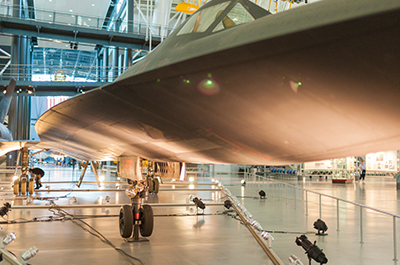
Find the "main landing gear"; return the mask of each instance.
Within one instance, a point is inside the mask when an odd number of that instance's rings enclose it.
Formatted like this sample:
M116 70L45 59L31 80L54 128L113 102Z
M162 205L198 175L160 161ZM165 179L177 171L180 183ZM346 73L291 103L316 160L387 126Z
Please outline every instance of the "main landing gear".
M25 196L28 189L28 191L31 196L34 192L34 178L29 178L28 172L29 152L27 148L23 147L18 154L17 158L16 169L21 158L21 170L22 174L18 178L14 180L13 185L13 191L14 195L20 195ZM15 176L17 172L18 171L15 171Z
M147 178L148 189L149 193L151 193L158 194L159 190L159 185L160 183L158 178L153 175L148 175Z
M20 195L25 196L28 190L29 195L32 195L34 192L34 179L32 178L31 177L28 181L28 178L26 174L22 174L20 177L13 182L13 191L14 195Z
M147 239L139 237L139 232L142 237L148 237L152 235L153 229L153 225L154 221L152 208L148 205L142 205L142 200L146 195L148 191L147 180L142 180L140 181L133 181L133 184L126 189L125 194L131 199L132 205L123 205L120 210L119 219L119 223L120 235L128 242L133 242L148 241Z

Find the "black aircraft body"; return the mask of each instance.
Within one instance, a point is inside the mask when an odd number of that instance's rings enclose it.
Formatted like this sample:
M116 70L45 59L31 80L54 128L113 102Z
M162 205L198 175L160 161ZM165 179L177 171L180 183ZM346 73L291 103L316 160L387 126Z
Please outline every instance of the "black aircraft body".
M150 54L127 70L113 83L68 100L51 108L38 119L36 128L41 140L38 146L60 150L81 160L114 160L129 157L123 162L140 164L140 159L147 159L168 167L177 162L279 165L366 154L370 152L400 149L400 88L400 1L384 0L325 0L273 15L247 0L215 0L207 3L197 11ZM127 237L140 225L146 237L150 234L149 208L140 205L141 173L130 172L126 177L136 182L126 192L132 198L133 214L131 206L122 207L120 217L120 229L122 237ZM3 142L3 148L13 143Z

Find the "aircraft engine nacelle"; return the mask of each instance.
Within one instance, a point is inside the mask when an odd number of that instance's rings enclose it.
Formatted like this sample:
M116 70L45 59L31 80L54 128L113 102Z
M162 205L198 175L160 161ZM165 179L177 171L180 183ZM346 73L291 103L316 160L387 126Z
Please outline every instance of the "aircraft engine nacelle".
M174 179L184 181L186 177L186 165L185 163L175 162L156 162L155 165L154 171L154 175L164 178Z

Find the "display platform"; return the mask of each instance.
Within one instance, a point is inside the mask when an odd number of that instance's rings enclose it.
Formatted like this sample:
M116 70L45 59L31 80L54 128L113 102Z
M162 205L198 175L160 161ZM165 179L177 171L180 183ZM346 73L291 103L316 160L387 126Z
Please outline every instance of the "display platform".
M332 183L338 183L343 184L352 183L354 179L332 179Z

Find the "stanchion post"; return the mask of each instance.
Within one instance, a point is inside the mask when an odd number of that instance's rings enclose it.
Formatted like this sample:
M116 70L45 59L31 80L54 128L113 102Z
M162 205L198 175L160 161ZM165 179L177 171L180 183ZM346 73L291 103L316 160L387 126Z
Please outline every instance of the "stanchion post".
M308 216L308 193L306 189L305 193L306 191L306 216Z
M341 231L339 229L339 204L340 202L338 198L337 201L337 231Z
M319 219L322 219L322 197L320 193L319 196Z
M397 217L393 216L393 236L394 252L394 257L393 261L397 261L397 247L396 232L396 218Z
M361 239L360 243L364 243L363 240L363 211L362 213L363 208L364 207L360 206L360 239Z

